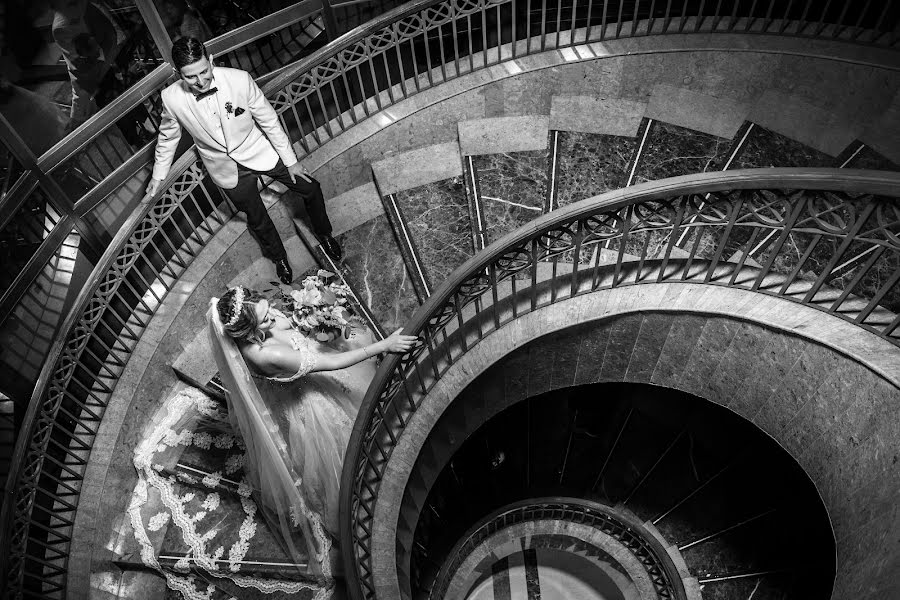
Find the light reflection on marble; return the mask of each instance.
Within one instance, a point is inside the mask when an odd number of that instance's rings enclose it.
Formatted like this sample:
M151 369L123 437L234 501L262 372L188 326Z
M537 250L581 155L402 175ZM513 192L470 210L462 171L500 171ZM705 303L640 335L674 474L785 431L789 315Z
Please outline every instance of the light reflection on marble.
M446 279L454 269L475 254L472 244L472 231L464 183L461 177L437 182L395 194L396 201L408 224L413 241L417 249L432 290Z
M556 207L561 207L602 193L620 188L625 180L626 172L637 143L637 138L600 134L560 131L558 135L557 164L557 196Z
M548 151L544 150L475 156L473 160L477 171L484 215L488 244L541 215L547 186L547 177Z
M662 179L686 174L720 170L726 159L731 145L731 140L688 129L659 121L654 121L647 142L642 152L639 165L635 173L634 183Z
M847 168L860 169L885 170L891 170L895 171L900 170L900 167L868 146L865 146L860 152L847 166Z
M390 332L405 324L419 305L408 273L386 216L382 215L336 237L345 252L340 264L344 277L359 296L361 301L366 303L384 330Z
M731 165L731 169L750 168L785 167L828 167L833 166L834 158L794 140L764 128L756 125L750 133L744 147Z

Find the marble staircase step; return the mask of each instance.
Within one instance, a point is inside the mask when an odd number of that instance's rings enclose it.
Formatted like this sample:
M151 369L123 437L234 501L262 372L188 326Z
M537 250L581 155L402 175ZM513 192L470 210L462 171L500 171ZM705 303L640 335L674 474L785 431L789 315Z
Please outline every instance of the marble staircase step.
M463 174L460 156L460 145L457 141L427 146L390 155L383 159L372 163L372 170L381 194L386 195L453 178L459 178Z
M394 193L393 199L408 228L411 243L416 252L431 292L447 279L456 268L474 255L473 229L466 189L461 175Z

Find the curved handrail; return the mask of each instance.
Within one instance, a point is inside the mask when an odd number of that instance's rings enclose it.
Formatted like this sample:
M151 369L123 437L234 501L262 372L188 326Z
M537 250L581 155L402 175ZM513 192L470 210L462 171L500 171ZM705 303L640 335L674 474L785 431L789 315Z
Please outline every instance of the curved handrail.
M539 11L545 21L527 19L528 28L516 30L517 6L530 15L531 0L421 0L397 9L353 31L296 67L273 78L266 88L271 93L280 85L284 86L273 99L284 120L296 113L296 105L306 103L306 120L297 117L296 126L306 147L332 138L401 98L468 72L526 54L612 38L672 33L711 32L767 33L842 40L865 45L894 48L893 22L886 22L890 0L879 14L867 3L862 13L847 21L848 10L841 10L834 24L824 12L817 19L809 12L816 0L805 0L793 8L803 14L773 12L773 2L764 15L754 13L757 2L748 7L737 3L730 15L719 13L720 3L699 3L710 11L697 19L689 13L704 9L684 3L672 10L671 5L639 0L629 5L630 14L623 14L624 3L603 1L603 27L592 25L590 11L595 2L577 3L581 10L588 6L587 28L579 27L574 1L571 20L558 11L549 20L547 11ZM82 470L93 439L91 427L102 418L103 406L79 406L85 415L68 413L57 422L59 405L37 406L49 392L64 397L75 368L86 368L77 361L59 363L67 349L85 344L77 311L91 312L90 300L84 289L48 361L66 384L56 385L50 371L43 372L28 409L30 417L20 437L26 448L16 452L15 476L7 486L7 493L14 494L19 479L27 474L29 482L17 503L8 495L0 523L4 540L13 539L0 552L12 552L19 559L28 540L28 517L14 530L8 525L16 512L29 515L34 507L34 493L38 488L53 501L40 509L75 514ZM56 490L46 490L37 485L45 458L59 469L70 469L46 453L50 427L67 432L67 427L88 429L87 441L76 452L68 448L55 448L78 461L72 483L57 481L68 489L64 496L52 498ZM455 35L457 17L468 22L499 24L508 7L512 7L512 38L499 30L494 38L483 25L477 31L482 39L473 38L473 29L466 26L463 51L455 39L452 56L441 51L439 60L433 60L428 47L431 41L443 43L441 28L451 26ZM404 75L402 61L397 61L398 75L387 66L387 52L401 54L401 47L415 58L416 47L426 54L425 67ZM105 256L89 279L100 290L108 278L125 277ZM65 552L53 549L54 555L44 566L58 576L65 573ZM116 237L117 244L126 238L148 234L132 218ZM197 162L187 165L179 162L194 177L201 176ZM94 383L104 387L103 396L112 390L94 374ZM347 74L357 76L360 89L354 90ZM374 58L385 64L379 81ZM8 575L4 557L0 555L1 577ZM176 181L175 196L182 196L184 182ZM145 305L145 314L152 316L156 308ZM27 454L34 459L27 465L20 464ZM557 10L570 8L569 4L557 3ZM621 9L607 16L609 6ZM311 125L311 131L304 131L304 121ZM152 218L152 208L145 213L145 218ZM20 578L20 565L12 570ZM365 70L371 71L371 77L362 77ZM562 31L566 27L576 27L570 32ZM70 431L73 444L78 438ZM845 9L854 4L845 0ZM312 85L300 81L307 77ZM539 36L531 28L539 27ZM135 269L135 277L144 277Z
M444 563L434 581L428 598L432 600L443 600L450 584L460 566L476 548L508 527L536 520L560 520L596 528L618 541L635 556L648 573L659 598L682 600L687 597L681 576L668 554L663 543L644 530L642 522L629 518L614 508L582 498L564 497L542 497L517 502L501 507L479 521L463 534L448 554L449 560Z
M361 406L346 455L341 484L341 538L349 587L354 597L376 598L372 561L372 526L380 481L398 439L423 398L450 365L479 340L537 307L600 289L670 280L735 287L773 294L847 319L900 347L900 317L888 312L876 326L867 321L890 291L900 308L900 270L890 273L871 298L859 299L857 287L882 259L900 261L900 173L816 168L772 168L703 173L643 183L587 199L544 215L504 236L457 268L412 316L403 331L422 340L407 356L391 356L381 364ZM823 239L836 242L813 280L799 274ZM737 229L745 229L744 242L765 244L754 253L750 247L736 263L723 255ZM851 259L849 283L836 294L828 284L843 259ZM799 250L790 236L810 238L801 263L778 265L776 259ZM674 258L671 251L683 231L692 238L687 258ZM698 252L698 240L717 232L710 252ZM600 265L601 245L616 253L615 263ZM653 237L666 251L650 257L646 240ZM759 252L761 267L750 267L745 256ZM596 249L591 260L580 266L586 249ZM565 274L557 276L558 265L567 264ZM542 265L553 272L541 275Z

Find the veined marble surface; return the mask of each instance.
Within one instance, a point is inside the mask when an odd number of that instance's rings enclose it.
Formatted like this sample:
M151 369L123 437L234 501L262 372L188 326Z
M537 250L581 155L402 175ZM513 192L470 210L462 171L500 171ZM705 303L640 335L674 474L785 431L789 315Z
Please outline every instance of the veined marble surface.
M656 180L686 174L720 170L726 159L731 145L731 140L688 129L660 121L654 121L635 173L634 183Z
M809 147L800 142L756 125L751 132L743 149L732 164L730 169L751 168L782 167L833 167L834 159L826 154Z
M558 135L557 162L557 198L555 208L562 207L574 202L620 188L623 184L627 175L626 171L637 144L637 138L600 134L560 131Z
M547 180L548 151L544 150L531 151L477 156L473 157L478 176L488 244L492 243L507 233L531 221L542 213Z
M396 193L396 201L408 224L413 241L417 249L432 291L446 279L454 269L474 255L470 219L464 183L460 176Z
M419 305L408 273L386 216L381 215L336 237L344 250L344 257L340 263L343 275L359 296L368 306L377 320L388 333L405 324Z

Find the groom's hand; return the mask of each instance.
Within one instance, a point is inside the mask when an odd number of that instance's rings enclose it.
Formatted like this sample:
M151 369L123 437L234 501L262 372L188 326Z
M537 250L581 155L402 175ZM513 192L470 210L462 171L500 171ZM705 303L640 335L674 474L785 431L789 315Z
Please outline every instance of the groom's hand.
M286 168L291 178L292 182L296 183L298 176L309 183L311 179L309 172L299 161Z
M151 198L156 195L159 191L162 185L163 181L155 178L151 178L147 186L145 195L143 199L144 200Z

